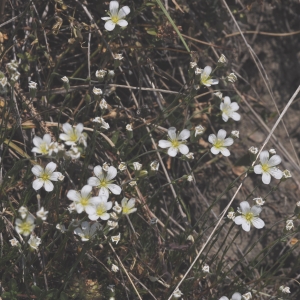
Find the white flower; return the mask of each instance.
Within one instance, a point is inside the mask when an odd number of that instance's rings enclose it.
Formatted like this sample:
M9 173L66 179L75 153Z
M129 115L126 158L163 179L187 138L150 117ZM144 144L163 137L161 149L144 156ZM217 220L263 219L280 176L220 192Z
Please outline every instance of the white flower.
M104 98L100 101L100 105L99 103L101 109L104 110L102 109L107 109L108 108L106 100Z
M94 199L93 204L93 206L90 206L86 208L86 211L90 220L94 221L100 218L103 220L107 220L110 218L110 214L106 212L112 208L112 202L108 201L108 197L105 196L107 195L101 195L101 196L93 198Z
M231 211L229 213L228 211L227 218L230 219L234 219L235 217L235 212Z
M28 212L28 209L26 207L22 206L21 206L18 211L20 214L22 219L23 219L27 216Z
M299 200L296 204L297 207L300 207L300 202Z
M116 221L117 221L119 217L118 216L116 213L117 212L113 212L111 213L110 214L110 218ZM121 209L122 211L122 208Z
M15 228L16 232L25 236L27 236L33 231L35 227L34 222L34 218L30 215L29 215L26 217L27 218L22 220L17 218L15 222L16 227Z
M239 293L237 292L233 294L230 300L240 300L242 299L242 295ZM229 300L226 296L222 296L219 300Z
M12 239L8 241L11 243L11 246L14 246L12 247L17 246L19 245L19 241L15 238Z
M56 230L57 228L60 232L61 230L61 233L65 233L66 232L66 228L65 225L61 224L63 225L60 224L57 224L56 226Z
M220 58L218 59L218 63L225 64L228 62L228 61L224 54L221 54Z
M38 237L31 235L29 240L28 241L28 245L29 243L30 247L36 250L38 249L38 247L41 243L41 239Z
M194 158L194 153L190 152L184 156L188 157L186 158L193 160Z
M189 148L185 145L186 141L190 136L190 131L186 129L182 130L178 136L176 133L176 128L171 126L168 130L168 140L160 140L158 146L162 148L169 148L168 153L171 157L175 157L179 150L182 154L186 155L189 151Z
M229 156L230 155L230 151L225 147L227 147L232 145L234 141L232 138L225 138L226 136L226 131L222 129L220 129L217 134L217 136L213 134L210 134L208 140L213 146L211 149L211 152L216 155L220 152L225 156Z
M264 221L258 217L262 210L263 209L259 206L254 205L251 209L249 203L246 201L244 201L240 203L240 211L241 215L234 218L234 222L238 225L242 225L243 230L248 231L246 232L250 231L250 228L251 224L258 229L262 229L265 225Z
M70 149L64 153L65 157L67 158L71 158L71 159L75 160L80 158L81 153L78 147L73 145L72 145Z
M82 135L83 128L83 124L82 123L76 124L78 125L74 128L68 123L64 123L66 124L63 124L62 128L64 132L59 135L59 138L64 141L65 141L65 144L70 146L74 145L78 142Z
M239 131L235 130L231 132L231 137L234 138L234 139L239 138Z
M134 170L138 170L137 171L141 170L142 166L143 165L138 162L133 162L133 164Z
M120 232L119 234L115 236L111 236L111 240L112 242L116 242L117 245L120 240L120 234L121 236Z
M117 173L117 169L115 167L111 166L109 167L107 172L104 172L101 166L98 166L94 167L94 173L96 177L90 177L88 180L88 185L94 186L100 188L99 195L103 195L107 197L108 199L109 195L109 190L114 194L119 195L121 192L121 187L115 184L112 184L113 180L112 179L116 177Z
M192 182L193 180L193 179L192 175L188 175L187 177L187 181Z
M109 166L110 165L106 162L104 163L103 163L102 167L104 171L106 171L107 173Z
M49 162L45 168L45 169L38 165L36 165L31 169L34 175L39 178L35 179L32 183L32 187L36 190L39 190L43 185L45 189L48 192L53 191L54 187L53 183L50 181L58 181L58 179L62 174L59 172L54 172L57 166L55 163L51 162L50 163Z
M122 207L117 203L119 202L115 201L114 204L113 210L119 214L122 212Z
M53 152L56 153L65 151L64 144L60 144L56 142L51 142L49 146L49 155L52 155Z
M151 162L150 167L152 172L153 171L158 171L159 167L159 162L155 160L156 161Z
M118 167L119 170L122 171L126 170L127 168L126 163L125 162L121 162Z
M67 208L69 212L70 213L71 213L76 210L75 202L72 202Z
M98 88L94 87L93 89L93 93L96 95L102 95L102 90Z
M288 231L294 228L293 220L287 220L286 223L286 230L288 230Z
M194 243L194 239L193 235L189 235L187 238L187 241L189 241L193 243Z
M132 130L132 125L131 124L127 124L126 127L127 132L128 131L132 131L133 129Z
M239 109L239 105L235 102L231 103L231 101L229 97L227 95L225 98L224 96L224 100L220 105L220 109L222 112L222 117L223 121L227 122L229 118L231 118L235 121L239 121L241 117L240 116L236 111Z
M195 75L200 75L203 71L203 69L196 67L195 70Z
M118 226L118 222L113 221L109 220L108 219L107 224L110 228L109 230L111 230L117 227Z
M289 170L285 170L281 173L283 173L283 178L285 179L293 177L292 176Z
M197 65L197 63L195 62L190 62L190 68L192 69L196 67Z
M2 87L3 89L7 83L7 79L8 78L4 77L0 79L0 84Z
M180 298L183 294L179 289L177 289L173 292L172 296L176 298Z
M20 74L17 70L15 73L11 75L11 81L15 81L14 82L18 81L18 80L20 76Z
M255 155L258 153L258 148L257 148L253 146L251 146L248 150L249 152Z
M110 3L109 10L108 15L109 13L109 17L102 17L101 19L106 21L105 25L105 29L109 31L112 31L115 27L117 23L120 27L125 27L129 24L128 23L125 19L124 21L125 16L129 14L130 12L130 8L127 6L122 7L119 11L119 3L116 1L111 1Z
M37 89L37 83L32 81L30 81L29 84L29 89Z
M204 128L200 125L199 125L195 127L195 138L198 134L199 135L203 134L204 130Z
M275 155L276 154L276 150L274 149L270 149L269 152L270 154Z
M65 76L60 79L65 83L69 83L69 79Z
M101 128L107 129L106 130L110 128L109 124L106 122L105 121L102 117L97 117L91 121L98 123L102 124L101 125Z
M40 207L42 208L38 211L37 212L36 214L37 216L38 217L45 221L47 218L48 211L46 211L45 212L44 207Z
M201 78L200 80L201 84L206 85L204 86L210 87L212 85L218 84L219 82L219 80L217 79L213 79L210 77L211 71L212 73L212 68L210 66L206 66L201 74Z
M117 266L113 264L112 265L111 271L112 270L114 272L118 272L119 270L118 266Z
M123 59L123 55L121 54L114 54L113 56L115 60L122 60Z
M137 181L133 181L135 180L131 181L130 180L129 184L132 188L133 187L137 185Z
M213 94L217 97L222 100L223 98L221 97L223 97L221 92L217 91L219 92L216 92Z
M37 136L36 135L33 139L33 144L36 146L30 151L33 152L45 155L49 153L50 148L51 144L51 137L49 134L45 134L43 137L43 139Z
M88 185L85 185L81 190L80 192L75 190L69 190L67 194L67 197L72 201L74 201L75 208L77 212L78 213L82 213L82 212L87 210L88 207L93 206L94 201L100 200L97 198L99 197L92 197L91 193L92 189L92 186Z
M242 295L243 299L247 300L252 299L252 295L251 292L248 292Z
M97 231L101 230L102 228L102 226L98 223L93 223L90 227L90 223L86 221L85 221L81 223L81 228L79 227L74 230L74 234L79 235L82 241L87 241L91 239L96 236Z
M253 171L257 174L262 174L262 180L264 184L269 184L271 180L271 174L274 178L278 179L281 179L283 175L282 171L280 170L276 167L275 166L281 163L281 158L277 155L273 155L269 160L269 152L267 151L262 151L260 155L260 164L255 166Z
M260 197L252 199L257 202L255 203L260 206L264 205L265 201Z
M203 268L202 266L202 271L205 273L209 273L209 266L206 264L204 264Z
M290 290L290 288L286 286L280 286L279 290L283 293L287 294L290 293L291 293Z
M132 197L129 201L128 198L124 197L121 202L122 208L122 212L123 214L127 214L127 215L132 213L136 211L137 209L138 208L134 208L135 204L135 199L133 198Z
M226 79L228 79L226 80L232 83L235 83L233 82L237 81L237 77L234 73L230 73L227 77Z
M97 70L95 74L96 77L102 79L104 78L107 72L106 70L100 69L102 70Z

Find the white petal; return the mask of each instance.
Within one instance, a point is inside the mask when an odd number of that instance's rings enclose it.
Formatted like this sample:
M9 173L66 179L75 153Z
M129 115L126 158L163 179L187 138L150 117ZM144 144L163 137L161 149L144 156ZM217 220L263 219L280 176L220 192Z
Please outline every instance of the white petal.
M168 150L168 155L172 157L175 157L177 155L178 151L178 149L173 147L170 147Z
M95 206L89 205L85 208L85 210L88 215L92 215L96 214L96 210Z
M80 193L75 190L69 190L67 194L67 196L69 199L70 200L77 202L79 202L81 198L81 197Z
M222 116L223 121L225 122L229 121L227 120L229 119L227 114L225 113L223 113Z
M230 152L227 148L223 147L221 147L220 150L222 155L226 157L230 156Z
M130 209L134 207L135 206L135 202L136 202L134 198L131 198L127 203L127 205L126 206ZM123 203L122 201L122 205L123 207Z
M65 134L66 133L68 135L70 135L73 131L73 130L72 126L68 123L64 123L62 127L62 128Z
M266 164L268 162L269 158L269 152L267 151L262 151L260 155L260 160L262 164Z
M122 19L120 20L118 20L117 24L121 27L125 27L129 24L128 23L126 20Z
M75 231L74 232L75 234L81 236L79 235L83 235L83 232L81 228L77 228L73 230Z
M178 137L178 140L185 140L189 138L190 136L190 131L186 129L185 129L183 130L182 130Z
M217 138L215 134L210 134L208 138L208 140L211 144L215 144L216 140L217 140Z
M241 300L242 299L242 295L239 293L237 292L232 295L232 300Z
M32 186L35 190L39 190L44 184L44 181L40 178L37 179L32 182Z
M185 155L189 153L189 149L186 145L182 144L178 146L180 152Z
M51 142L51 138L50 134L45 134L43 137L43 141L47 142L45 143L49 145Z
M251 212L252 212L254 216L258 216L261 212L262 210L261 206L255 205L251 208Z
M164 148L168 148L172 146L172 143L170 141L164 140L160 140L158 144L159 147Z
M281 159L279 155L273 155L269 160L268 165L271 167L275 166L281 163Z
M231 117L234 121L239 121L241 118L240 114L236 113L237 112L232 112Z
M216 155L220 153L220 149L216 148L217 147L213 147L210 149L213 154Z
M43 141L40 137L36 136L33 138L33 144L37 147L39 147L42 142L43 144Z
M54 188L54 187L53 183L49 180L45 180L47 181L44 181L44 187L47 192L51 192Z
M251 228L250 222L248 222L245 220L246 221L242 223L242 227L244 231L249 232L250 230L250 226Z
M224 102L226 105L230 105L231 103L230 97L226 96L224 98ZM221 104L222 104L222 103L221 102Z
M277 179L281 179L283 175L282 171L275 167L273 167L269 169L269 173L275 178Z
M252 222L253 226L257 228L258 229L260 229L264 227L265 226L265 222L261 219L257 217L253 218Z
M119 5L118 1L111 1L109 7L110 13L113 15L117 15L118 9L119 9Z
M111 209L112 207L112 202L111 201L107 201L109 202L105 203L105 206L107 211Z
M99 217L99 216L95 214L89 214L88 217L90 220L95 221L100 218Z
M81 193L82 197L87 198L90 194L92 190L92 186L90 185L86 185L81 189Z
M269 184L271 180L271 175L269 173L265 172L263 172L262 179L263 183L265 184Z
M229 300L226 296L222 296L219 300Z
M107 20L111 20L111 17L101 17L101 19L106 21Z
M201 77L204 76L204 78L207 78L210 74L212 72L212 68L210 66L206 66L203 71L201 75Z
M209 82L211 85L215 85L219 83L219 79L210 79Z
M64 141L68 141L70 138L70 136L64 133L61 133L59 136L60 139Z
M103 179L104 177L103 171L101 166L97 165L99 166L94 167L94 172L95 176L99 177L97 178Z
M223 145L227 147L230 146L234 143L234 140L231 138L226 138L224 141Z
M41 154L42 152L39 148L35 147L30 151L32 152Z
M99 217L103 220L108 220L110 218L110 214L108 213L104 213Z
M250 206L248 202L246 201L244 201L240 203L240 207L243 214L245 214L249 212L250 212Z
M100 184L100 180L96 177L92 177L88 178L88 182L87 180L88 185L93 186L99 186Z
M225 130L221 129L220 129L217 134L217 138L221 140L224 140L226 136L226 134L227 134Z
M242 216L238 216L234 218L234 221L236 225L241 225L245 220Z
M256 165L254 168L254 173L258 174L262 174L263 170L262 171L262 167L259 163L259 165Z
M173 140L176 139L176 128L174 127L170 127L168 130L168 135L172 141Z
M107 188L103 188L103 187L99 190L99 194L97 195L102 196L103 196L107 198L109 198L109 192Z
M52 174L56 168L57 166L55 163L51 162L49 163L48 163L45 169L45 173L50 174Z
M82 204L78 203L76 205L75 203L75 208L78 214L82 213L84 210L84 208Z
M232 111L237 111L239 109L239 105L235 102L231 103L230 107Z
M108 181L116 177L117 173L117 169L115 167L111 166L108 168L108 169L107 173L106 178Z
M79 123L75 128L75 134L79 137L80 136L82 132L84 127L82 123Z
M123 19L124 17L130 13L130 8L127 6L125 6L121 8L118 13L118 17L119 19Z
M53 172L50 177L49 180L54 181L58 181L58 179L61 175L62 176L61 172Z
M31 170L34 175L38 177L40 177L44 171L44 170L41 166L37 165L33 166Z
M121 194L122 188L115 184L108 184L107 186L112 193L116 195L117 195Z
M112 20L108 20L105 24L104 26L106 30L111 31L115 28L115 24Z

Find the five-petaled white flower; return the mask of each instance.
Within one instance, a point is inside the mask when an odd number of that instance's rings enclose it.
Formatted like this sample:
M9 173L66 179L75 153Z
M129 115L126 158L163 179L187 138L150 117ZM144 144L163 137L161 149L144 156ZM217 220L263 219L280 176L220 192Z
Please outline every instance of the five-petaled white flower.
M201 74L201 78L200 80L201 84L206 85L204 86L210 87L211 85L215 85L219 83L219 80L217 79L213 79L210 77L211 71L212 73L212 68L210 66L206 66L202 72Z
M221 112L222 110L222 117L223 121L227 122L229 118L231 118L235 121L239 121L241 117L240 116L236 111L239 109L239 105L235 102L231 102L231 99L227 96L225 97L224 98L224 102L221 102L220 107Z
M45 221L47 219L47 215L49 212L44 210L44 207L40 207L42 208L38 211L37 212L36 214L37 216L38 217Z
M75 190L69 190L67 194L67 196L70 200L74 201L75 208L77 212L77 213L81 213L87 209L88 207L93 206L93 201L98 200L100 200L99 197L92 197L91 193L92 189L92 186L88 185L85 185L81 190L80 192Z
M124 19L126 15L128 15L130 12L130 8L127 6L122 7L119 11L119 3L116 1L111 1L109 7L109 13L108 11L109 17L102 17L101 19L106 21L105 25L105 29L109 31L115 30L114 29L117 23L120 27L126 27L128 24L128 22Z
M281 163L281 158L277 155L273 155L269 160L269 152L267 151L262 151L260 155L260 164L255 166L253 171L257 174L262 174L262 180L264 184L269 184L271 180L271 174L274 178L278 179L281 179L283 175L282 171L280 170L276 167L275 166Z
M28 245L29 243L30 247L36 250L38 249L38 247L41 243L41 239L39 237L32 235L31 235L29 240L28 241Z
M216 155L220 153L221 152L223 156L228 156L230 155L230 151L225 147L227 147L232 145L234 141L232 138L225 138L227 133L226 132L225 130L221 129L220 129L217 134L217 136L214 134L210 134L208 138L208 141L214 146L211 148L211 152Z
M74 233L80 237L82 241L87 241L91 239L96 236L97 231L98 231L102 229L102 227L99 223L95 223L90 226L90 223L86 221L85 221L81 223L81 228L79 227L74 230Z
M162 148L169 148L168 153L171 157L175 157L179 150L182 154L186 155L189 151L189 148L185 145L186 141L190 136L190 131L186 129L182 130L178 136L176 133L176 128L171 126L168 130L168 140L160 140L158 146Z
M100 218L103 220L107 220L110 218L110 214L106 212L112 208L112 202L108 201L108 197L107 197L104 195L101 196L93 198L93 206L90 206L86 208L86 211L90 220L94 221Z
M237 292L233 294L230 300L240 300L242 299L242 295L239 293ZM223 296L218 300L229 300L228 297L224 296Z
M134 207L135 205L135 199L133 198L132 197L129 201L128 198L124 197L121 202L122 208L122 212L123 214L127 214L127 215L132 213L136 211L138 209Z
M64 123L66 124L63 124L62 128L64 132L65 133L61 133L59 137L61 140L65 141L65 144L70 146L74 145L81 139L82 139L83 124L82 123L76 124L78 125L74 128L68 123Z
M250 231L251 224L258 229L262 229L265 225L264 221L258 217L260 213L262 210L261 206L254 205L251 209L249 203L246 201L244 201L240 203L240 211L238 211L242 214L234 218L234 222L238 225L242 225L243 230L248 231L246 232Z
M100 189L99 194L99 196L102 195L106 196L107 199L109 196L109 190L114 194L119 195L121 192L121 187L115 184L112 184L113 180L112 179L116 177L117 173L117 169L115 167L111 166L109 167L107 172L104 171L101 166L98 166L94 167L94 173L96 177L90 177L88 180L88 185L97 187Z
M45 155L49 153L49 150L51 146L51 137L49 134L45 134L43 137L43 139L37 136L36 135L33 139L33 143L35 146L31 151L36 153Z
M50 163L49 162L45 168L45 169L38 165L36 165L31 169L34 175L39 178L35 179L32 183L32 187L36 190L39 190L43 185L45 189L48 193L54 189L54 184L50 181L58 181L60 176L63 175L59 172L54 172L57 166L55 163L51 162Z
M30 215L29 215L25 218L27 219L20 220L22 219L17 218L15 222L16 227L15 228L16 232L25 236L27 236L33 231L35 227L34 222L34 218Z

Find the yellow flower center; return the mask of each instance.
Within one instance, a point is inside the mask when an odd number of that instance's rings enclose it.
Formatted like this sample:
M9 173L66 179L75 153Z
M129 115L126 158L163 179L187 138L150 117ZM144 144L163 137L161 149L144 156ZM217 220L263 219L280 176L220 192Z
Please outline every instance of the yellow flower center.
M26 222L23 223L19 226L21 230L22 233L30 233L32 228L31 224Z
M263 171L266 172L268 172L269 168L268 164L262 164L261 166Z
M251 221L253 218L253 213L249 212L245 214L245 219L250 222L251 222Z
M128 214L129 210L130 211L129 207L125 206L124 208L123 206L123 214Z
M45 173L43 173L41 177L42 180L45 181L49 180L50 176L49 174Z
M44 143L40 145L40 149L42 153L43 154L47 154L48 153L48 149L46 148L48 148L46 143Z
M181 143L182 142L180 142L177 140L171 140L172 147L174 148L178 148Z
M106 212L106 209L104 205L99 205L96 210L97 215L101 216L103 214Z
M222 140L217 139L217 140L214 145L214 147L219 148L223 147L224 143L224 141Z
M112 16L111 18L112 22L117 23L119 20L118 16Z
M100 179L100 183L98 187L101 188L102 187L107 188L108 183L109 185L109 180L108 182L105 178L101 180Z
M75 132L74 131L68 136L70 137L70 141L76 142L78 138Z
M89 201L89 198L84 198L84 197L80 199L80 203L83 207L84 206L88 205Z

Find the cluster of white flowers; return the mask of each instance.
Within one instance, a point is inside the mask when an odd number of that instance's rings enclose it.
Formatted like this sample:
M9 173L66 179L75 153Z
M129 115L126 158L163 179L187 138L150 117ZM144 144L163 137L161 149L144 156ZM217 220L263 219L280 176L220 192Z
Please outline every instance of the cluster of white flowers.
M218 300L249 300L252 299L252 296L251 292L248 292L244 294L243 295L237 292L235 293L234 293L230 299L227 298L229 297L223 296Z

